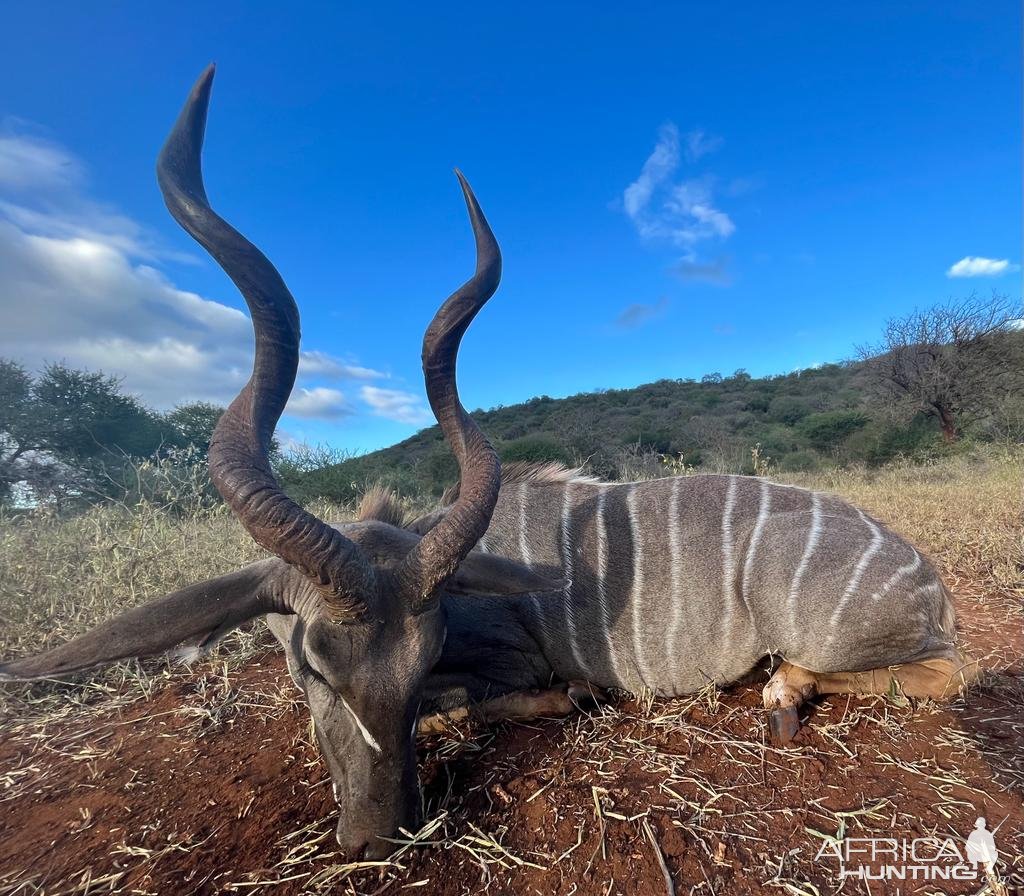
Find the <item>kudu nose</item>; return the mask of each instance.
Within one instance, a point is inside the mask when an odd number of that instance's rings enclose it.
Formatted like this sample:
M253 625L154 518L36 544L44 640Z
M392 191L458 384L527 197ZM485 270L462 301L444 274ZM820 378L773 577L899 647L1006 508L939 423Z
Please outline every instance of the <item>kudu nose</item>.
M343 831L339 828L336 833L336 839L346 859L353 862L364 861L380 861L389 857L396 850L396 845L374 833L363 832Z
M381 861L387 859L396 850L396 845L380 838L375 838L364 846L362 853L364 861Z

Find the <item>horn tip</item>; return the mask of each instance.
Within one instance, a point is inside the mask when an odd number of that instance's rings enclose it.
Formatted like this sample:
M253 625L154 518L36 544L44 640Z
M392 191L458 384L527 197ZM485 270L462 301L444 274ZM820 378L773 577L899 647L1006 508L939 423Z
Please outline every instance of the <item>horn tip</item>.
M473 192L466 177L457 166L453 169L463 192L467 197L473 196Z
M198 77L193 87L192 96L193 101L204 98L208 98L216 71L216 62L210 62Z
M475 217L481 214L475 195L467 179L460 169L456 167L454 172L459 181L462 192L469 208L471 216Z

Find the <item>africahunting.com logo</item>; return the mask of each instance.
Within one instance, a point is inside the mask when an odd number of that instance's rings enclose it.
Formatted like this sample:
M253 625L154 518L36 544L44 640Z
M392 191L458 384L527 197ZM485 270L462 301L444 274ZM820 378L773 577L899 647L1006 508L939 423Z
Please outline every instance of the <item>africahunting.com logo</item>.
M908 881L981 880L994 878L998 855L993 831L989 831L985 817L979 817L966 841L931 836L910 839L888 838L856 838L830 839L822 844L815 859L820 862L833 858L839 861L841 878L851 877L869 881L904 880Z

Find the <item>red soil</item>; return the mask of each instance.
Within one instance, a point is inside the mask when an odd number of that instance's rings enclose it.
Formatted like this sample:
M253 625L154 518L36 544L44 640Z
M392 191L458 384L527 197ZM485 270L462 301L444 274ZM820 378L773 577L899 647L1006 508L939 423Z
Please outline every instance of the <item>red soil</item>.
M967 836L979 814L996 828L1007 881L1024 851L1024 639L1019 612L1004 597L961 596L968 648L986 655L990 671L968 700L941 709L891 705L882 700L836 697L814 708L793 750L767 748L759 682L737 685L717 702L657 701L650 712L626 703L610 716L503 726L456 741L448 738L423 745L421 771L428 812L449 811L434 845L412 848L401 857L402 869L337 870L331 788L308 736L308 715L292 694L280 654L273 651L235 675L229 717L213 723L194 712L207 701L202 677L176 676L150 700L74 718L37 735L4 735L0 747L0 893L216 893L397 892L418 882L426 893L665 894L661 854L677 893L749 894L838 891L837 861L815 854L844 817L848 836ZM979 892L981 882L872 884L870 893ZM469 850L487 851L470 840L476 830L500 841L509 854L503 860L492 846L483 866ZM649 721L688 708L677 726ZM844 893L867 892L860 881L846 881Z

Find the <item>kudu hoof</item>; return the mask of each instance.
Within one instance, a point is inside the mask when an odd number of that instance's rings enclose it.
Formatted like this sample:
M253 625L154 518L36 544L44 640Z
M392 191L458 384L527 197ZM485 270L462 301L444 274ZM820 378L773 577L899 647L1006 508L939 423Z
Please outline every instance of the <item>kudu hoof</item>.
M769 727L771 740L774 746L787 746L792 742L800 728L799 712L795 706L773 708L769 713Z

